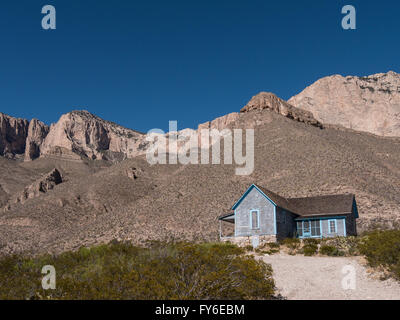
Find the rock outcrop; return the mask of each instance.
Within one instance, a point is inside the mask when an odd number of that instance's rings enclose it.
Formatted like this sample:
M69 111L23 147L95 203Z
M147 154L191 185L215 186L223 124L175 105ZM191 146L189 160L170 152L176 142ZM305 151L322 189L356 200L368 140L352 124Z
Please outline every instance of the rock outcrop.
M14 158L15 156L24 154L29 123L28 121L24 119L16 118L0 113L0 155L10 158Z
M243 113L248 112L254 110L260 110L267 109L282 115L289 118L297 121L306 123L318 127L322 127L322 123L315 119L311 112L294 107L294 106L278 97L275 94L267 92L262 92L253 97L246 106L242 108L240 112Z
M63 155L63 150L71 151L81 156L92 159L117 160L121 160L125 158L134 156L140 153L144 135L136 131L128 129L111 122L102 119L86 111L74 111L62 116L57 123L52 125L49 133L44 140L40 151L42 155L49 155L54 154Z
M14 205L20 203L24 203L28 200L38 197L42 194L46 193L51 190L57 185L63 182L62 176L60 172L55 167L54 169L37 180L28 186L24 188L22 192L14 196L6 207L5 211L11 210Z
M363 77L334 75L320 79L297 95L291 98L288 102L297 107L312 112L317 119L325 124L341 125L341 126L359 131L363 131L383 136L400 136L400 74L391 71L387 73L381 73Z
M25 156L25 161L30 161L35 159L40 156L40 149L43 142L49 132L49 127L42 122L36 119L32 119L29 124L27 137L26 141Z

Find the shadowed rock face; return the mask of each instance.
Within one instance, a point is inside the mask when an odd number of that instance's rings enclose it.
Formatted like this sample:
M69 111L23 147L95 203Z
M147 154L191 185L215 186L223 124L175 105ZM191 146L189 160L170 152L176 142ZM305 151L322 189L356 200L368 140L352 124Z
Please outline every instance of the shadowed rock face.
M12 158L16 155L24 154L25 151L26 139L27 138L29 122L27 120L23 119L16 118L0 113L0 154L7 157Z
M242 108L240 112L243 113L248 112L254 110L260 110L267 109L275 112L291 119L313 125L313 126L322 127L322 124L317 120L316 120L311 112L296 108L287 102L281 99L272 93L266 92L261 92L252 98L245 107Z
M31 119L33 120L29 123L28 134L26 141L25 157L25 161L34 160L40 156L40 148L49 131L49 127L42 122L36 119Z
M341 126L359 131L363 131L383 136L400 136L400 74L390 71L390 72L371 75L366 77L362 77L334 75L320 79L297 95L291 98L288 102L297 107L312 112L316 118L318 120L325 124L341 125Z

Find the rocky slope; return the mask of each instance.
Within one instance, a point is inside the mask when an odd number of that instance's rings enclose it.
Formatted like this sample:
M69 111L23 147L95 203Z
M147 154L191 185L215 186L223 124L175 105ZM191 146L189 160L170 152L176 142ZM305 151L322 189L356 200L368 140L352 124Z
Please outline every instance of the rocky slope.
M63 182L61 173L55 168L49 172L38 179L28 186L23 189L25 190L14 195L12 199L8 205L4 208L6 211L11 210L13 205L19 203L23 203L29 199L38 197L42 194L44 194L51 190L57 185Z
M387 73L381 73L363 77L349 76L345 77L337 75L322 78L288 101L291 104L299 108L312 112L316 119L325 124L341 125L341 126L359 131L364 131L383 136L400 136L400 74L391 71Z
M33 185L55 167L60 168L64 181L47 192L12 205L10 210L0 213L0 252L39 251L57 252L110 241L114 239L131 240L137 243L151 239L163 239L216 240L218 236L218 216L227 211L251 183L257 183L287 197L296 197L348 192L356 194L360 214L359 231L375 223L382 223L393 226L400 221L400 140L351 131L317 127L288 118L267 109L240 113L237 119L227 125L232 128L255 128L255 170L251 176L235 176L236 165L149 165L144 156L139 156L119 162L100 161L74 162L43 157L31 162L20 163L9 160L0 163L3 174L0 178L0 184L7 194L24 192L23 183L27 186ZM31 175L30 182L26 180L26 175Z

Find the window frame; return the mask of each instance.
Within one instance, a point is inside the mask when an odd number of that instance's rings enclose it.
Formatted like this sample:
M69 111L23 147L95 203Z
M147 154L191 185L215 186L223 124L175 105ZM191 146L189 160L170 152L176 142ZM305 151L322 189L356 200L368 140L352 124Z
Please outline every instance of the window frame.
M306 219L304 220L296 221L296 229L299 238L321 238L322 236L322 230L321 219ZM309 232L304 233L304 223L308 223L308 227L306 230ZM313 235L313 231L316 233L317 229L319 232L319 234L315 234ZM299 227L300 224L300 229Z
M337 219L329 219L328 222L328 228L330 229L328 229L330 234L337 234ZM332 229L331 222L334 222L334 229L336 230L332 231Z
M253 230L260 230L260 211L257 209L251 209L250 212L249 219L250 225L250 229ZM257 214L257 226L256 229L253 225L253 216L252 216L254 212Z
M315 220L311 220L311 237L321 237L322 233L321 226L321 220L317 220L319 219ZM319 234L317 234L313 235L313 229L314 231L318 230L319 232Z

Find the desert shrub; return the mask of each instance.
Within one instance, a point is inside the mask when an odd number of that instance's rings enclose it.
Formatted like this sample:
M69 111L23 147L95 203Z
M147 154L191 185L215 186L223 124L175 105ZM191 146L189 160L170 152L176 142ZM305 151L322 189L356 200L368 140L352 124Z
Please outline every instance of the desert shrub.
M300 248L301 244L301 243L300 239L296 238L286 238L282 240L281 244L287 247L292 250L296 250L296 249Z
M138 247L128 243L114 243L90 248L82 248L74 252L68 252L55 256L46 255L37 257L9 256L0 259L0 299L143 299L268 299L274 296L274 283L270 266L247 255L243 249L231 244L213 243L198 244L188 243L152 243L145 247ZM42 277L41 270L44 265L53 265L56 270L56 290L43 290L41 286Z
M374 267L384 267L390 271L400 280L400 230L376 230L365 235L359 245L359 250L366 258L369 264Z
M327 246L334 247L338 250L338 255L344 255L351 256L360 255L359 248L360 237L349 236L347 237L340 237L326 238L321 241L321 247L326 245Z
M321 245L320 250L319 248L319 253L323 255L332 256L343 256L344 254L345 253L334 246L330 245Z
M318 245L321 241L320 239L312 238L307 238L303 240L304 245Z
M267 243L267 246L272 249L278 249L280 248L280 244L277 242L271 242Z
M318 243L313 241L306 241L308 242L304 242L304 247L303 245L302 252L303 252L305 256L312 256L316 254L317 254L318 250ZM316 240L314 239L306 239L309 240Z
M273 255L271 254L279 253L280 251L280 244L276 242L275 242L266 243L266 244L260 248L256 250L257 253L264 254Z

